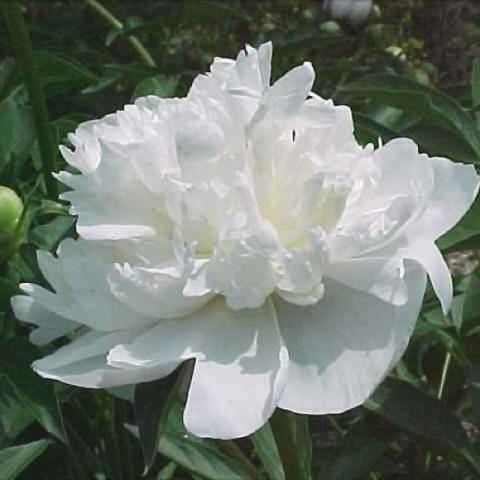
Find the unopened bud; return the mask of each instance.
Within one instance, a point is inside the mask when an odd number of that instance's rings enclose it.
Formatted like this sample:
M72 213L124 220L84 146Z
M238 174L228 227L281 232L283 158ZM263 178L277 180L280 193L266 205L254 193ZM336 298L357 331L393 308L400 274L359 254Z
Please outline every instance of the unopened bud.
M0 186L0 235L5 236L9 236L13 235L23 211L23 203L19 196L11 189L4 186Z

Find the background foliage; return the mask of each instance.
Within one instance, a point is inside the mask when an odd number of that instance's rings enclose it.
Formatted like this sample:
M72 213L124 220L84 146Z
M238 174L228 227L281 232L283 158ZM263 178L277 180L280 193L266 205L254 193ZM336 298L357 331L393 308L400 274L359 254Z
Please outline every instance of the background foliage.
M68 143L67 134L83 121L114 111L140 95L183 96L195 75L206 70L214 55L233 57L247 42L256 45L270 39L275 43L273 77L306 60L311 60L318 75L313 89L322 96L351 105L355 112L356 134L361 144L405 135L414 139L422 151L480 165L480 61L474 58L480 54L480 9L476 1L378 0L367 24L356 29L328 18L319 0L276 1L206 0L104 1L120 24L99 15L89 1L22 1L49 112L52 146ZM103 392L83 390L43 380L31 371L30 362L48 352L28 343L29 327L14 320L8 299L23 281L45 284L36 262L35 249L55 250L62 238L74 235L75 218L68 216L65 206L47 198L30 104L3 17L0 26L0 184L16 189L26 207L15 239L8 247L0 238L0 479L139 479L144 467L142 452L154 462L147 479L208 479L215 480L255 478L250 465L260 466L261 478L282 479L284 475L270 427L263 428L249 440L221 443L195 438L185 432L181 420L184 374L172 389L161 382L136 390L137 406ZM291 423L307 477L327 479L471 479L480 477L480 274L477 270L480 245L480 199L459 225L441 239L440 246L448 258L454 277L456 295L451 313L446 317L429 289L411 344L404 358L365 406L341 415L304 419L291 415ZM139 55L132 34L146 47L148 54ZM152 387L159 401L151 405L139 401L152 396ZM66 166L55 152L55 171Z

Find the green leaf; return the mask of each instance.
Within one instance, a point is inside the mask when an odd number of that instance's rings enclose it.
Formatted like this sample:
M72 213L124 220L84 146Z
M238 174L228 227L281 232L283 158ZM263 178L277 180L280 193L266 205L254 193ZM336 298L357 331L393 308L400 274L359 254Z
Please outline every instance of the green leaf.
M194 475L213 480L220 480L229 479L233 480L249 478L248 474L243 467L223 453L213 440L199 438L186 431L183 421L183 406L180 398L189 376L191 365L184 365L174 388L175 393L167 408L168 413L158 446L158 451L167 458L184 468ZM127 429L138 438L139 434L138 427L126 424Z
M478 157L475 152L471 147L455 130L425 123L418 123L402 131L400 135L410 137L420 146L420 150L432 156L441 156L449 158L455 161L467 163L478 163Z
M169 464L162 469L159 473L157 477L157 480L174 480L174 477L177 466L174 462L170 462Z
M0 64L0 98L3 98L7 96L12 87L16 86L18 84L11 82L12 78L14 75L15 67L16 63L14 59L10 57L6 57Z
M123 28L119 28L113 27L108 34L105 41L105 46L109 47L114 43L117 38L125 36L129 36L131 30L135 29L135 30L144 25L145 23L141 17L136 16L132 16L127 18L123 26Z
M474 412L475 412L477 423L480 418L480 364L479 359L473 357L478 357L478 353L477 355L472 355L470 359L470 364L467 370L467 383L469 395L471 399Z
M437 242L438 245L441 250L452 250L455 246L460 244L479 235L480 235L480 195L477 195L477 197L467 213L466 214L455 227L441 237Z
M456 327L458 332L465 331L467 335L474 329L478 327L477 319L480 317L480 275L477 271L464 278L462 283L466 287L464 292L454 297L451 309L451 314L454 326Z
M14 295L21 293L17 286L6 279L0 277L0 311L4 311L9 309L10 302L10 298Z
M209 480L241 480L249 478L245 471L232 460L217 449L213 442L203 441L192 436L192 434L166 431L162 434L159 443L159 452L193 474ZM138 428L131 425L126 425L127 429L138 438Z
M459 103L454 99L439 91L423 85L407 78L389 74L373 74L348 84L339 86L338 90L343 93L365 97L372 101L388 105L418 116L432 123L448 128L454 128L457 132L473 149L477 156L476 162L480 162L480 136L472 119Z
M82 87L96 80L97 76L85 66L76 62L64 58L45 51L35 51L34 57L42 82L48 86L47 91L48 94L55 94L63 91L66 89L73 89Z
M380 137L384 143L398 137L398 133L386 127L374 120L362 114L357 113L354 114L355 132L355 136L360 143L364 145L370 143L376 144Z
M34 141L35 136L31 111L29 107L25 106L22 96L19 90L15 90L17 91L3 100L0 104L0 170L15 156L17 161L22 162L27 156Z
M178 370L167 377L168 378L145 383L138 384L135 389L134 403L135 411L135 417L139 430L140 441L145 463L145 473L148 472L153 464L161 436L164 430L169 411L174 402L178 387Z
M13 440L21 431L34 421L34 417L17 395L12 385L6 376L0 375L0 449L10 445Z
M41 249L51 251L55 251L60 241L74 233L74 227L76 219L75 217L67 216L59 216L47 223L34 228L29 233L29 240Z
M281 409L277 409L274 413L270 420L270 424L279 452L286 478L299 477L306 480L311 479L311 470L312 450L311 437L309 432L308 415L301 415Z
M8 448L0 451L0 464L1 480L13 480L39 456L43 453L50 443L48 440L40 440L31 443Z
M471 85L472 91L472 103L474 108L475 108L480 106L480 56L474 60L472 71ZM477 124L480 125L480 113L476 113Z
M285 475L283 469L281 460L275 440L270 425L267 423L254 433L250 437L255 449L255 451L262 463L267 473L272 480L285 480Z
M375 463L383 454L387 449L397 434L396 430L390 424L371 414L367 414L353 425L339 446L337 446L322 466L320 476L321 480L328 480L347 479L352 480L368 478L368 475Z
M53 382L46 381L36 374L31 368L31 363L42 355L39 350L22 337L16 337L1 345L2 354L0 358L0 373L8 378L20 399L39 423L43 426L45 430L66 443L66 437L59 405L55 392Z
M462 313L462 319L464 324L471 321L480 318L480 272L474 272L468 277L463 304Z
M99 92L111 86L120 80L123 77L117 73L113 73L112 75L104 77L99 78L99 79L82 90L81 93L86 94L91 94Z
M135 89L133 96L133 99L149 95L153 95L165 98L174 96L178 83L178 77L171 77L164 75L158 75L156 76L147 78L140 82Z
M312 447L311 438L309 428L309 416L296 414L292 418L295 446L305 473L305 478L311 478Z
M367 409L386 418L391 422L409 432L440 442L453 448L458 452L480 473L480 467L475 453L463 427L458 418L441 402L425 393L419 389L405 382L388 377L378 388L365 405Z
M42 274L39 268L37 260L37 249L32 243L26 243L21 245L16 254L9 261L9 265L19 274L22 281L33 283L44 283Z

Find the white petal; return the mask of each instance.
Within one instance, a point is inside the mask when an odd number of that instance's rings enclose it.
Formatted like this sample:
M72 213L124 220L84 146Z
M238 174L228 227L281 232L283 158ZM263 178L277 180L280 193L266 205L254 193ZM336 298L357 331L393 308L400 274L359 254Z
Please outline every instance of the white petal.
M262 84L264 88L268 87L270 84L271 69L272 51L273 47L271 41L270 41L263 44L259 47L258 52L259 67L261 76Z
M450 307L453 297L453 285L451 275L439 249L432 241L426 240L418 240L408 247L404 253L405 257L414 259L424 267L428 274L434 290L440 301L444 314L446 315Z
M131 368L125 369L116 368L108 366L106 362L107 352L116 345L123 342L133 340L140 330L133 329L119 332L102 333L91 331L79 337L72 342L59 349L52 354L33 363L34 370L43 377L57 380L74 385L92 388L101 388L142 382L152 380L169 374L179 363L174 363L142 369Z
M185 120L176 133L175 137L176 153L184 178L188 181L196 174L200 174L205 165L218 157L225 145L225 139L220 126L203 118L190 118Z
M424 213L409 230L408 235L413 238L423 236L435 240L452 228L463 216L472 204L477 195L480 183L480 178L476 173L474 166L456 163L444 158L433 157L429 159L434 171L434 188Z
M259 309L228 310L223 299L217 298L200 311L188 317L173 320L161 320L158 325L129 345L118 346L111 351L108 358L110 364L120 366L146 366L193 358L197 358L184 416L185 427L197 436L219 438L235 438L248 435L262 426L273 412L283 389L287 367L287 353L279 333L273 305L269 300Z
M133 328L153 323L152 317L144 315L135 310L129 309L112 294L108 281L108 275L113 270L112 259L115 255L114 247L80 240L76 241L70 238L63 240L58 250L58 259L50 255L39 255L42 270L50 281L54 277L55 293L37 285L29 284L21 284L21 288L33 298L37 304L51 313L52 317L56 315L77 323L75 325L83 324L100 331L112 331L128 328ZM135 252L140 254L149 247L140 242ZM124 247L133 247L133 242L128 241ZM38 313L38 307L34 313Z
M118 266L116 270L112 272L109 281L112 292L118 300L129 306L133 311L156 318L164 318L181 317L189 314L200 308L207 303L211 295L198 296L194 297L184 295L185 280L178 278L174 278L154 269L131 267L127 265L122 267Z
M93 357L52 370L42 370L36 369L34 363L33 367L39 375L45 378L56 380L72 385L88 388L106 388L152 381L169 375L178 365L172 364L143 368L122 369L111 367L106 364L105 355Z
M137 142L130 145L126 145L125 149L139 177L152 193L162 193L163 185L162 179L166 174L179 176L179 170L175 153L174 135L167 123L156 125L156 134L147 139L143 142Z
M11 305L17 319L29 323L35 324L39 327L31 332L29 338L31 342L37 345L44 345L71 332L80 326L80 324L67 319L50 311L43 307L31 297L20 295L11 298Z
M396 305L401 305L407 302L407 295L406 286L403 280L404 270L403 265L403 261L401 257L390 257L382 258L356 258L332 263L329 267L328 271L325 272L325 276L352 288L371 294L389 303Z
M413 194L419 197L425 190L429 193L433 185L433 176L432 169L427 155L420 155L418 152L418 147L412 140L405 138L398 138L389 142L374 152L373 156L380 168L381 172L381 178L378 189L375 193L381 200L384 196L388 198L398 195Z
M41 250L37 250L37 259L39 267L44 277L49 283L52 288L56 291L60 291L65 288L65 283L61 266L59 260L55 257L49 252Z
M266 99L266 103L269 110L269 114L274 118L278 115L286 116L295 114L300 110L313 85L315 73L310 62L305 62L304 64L293 69L288 72L282 77L276 81L267 94Z
M413 262L406 262L405 280L408 288L408 303L398 307L382 301L373 296L330 280L325 280L325 297L314 306L303 307L293 306L279 299L276 303L281 331L289 351L290 361L287 386L278 406L298 413L317 414L339 413L362 404L369 396L399 359L406 348L421 306L426 283L426 274Z
M132 329L106 333L92 330L78 337L70 343L58 349L53 353L35 362L35 368L39 370L53 370L78 361L83 360L101 355L106 355L108 351L116 345L133 340L138 334L142 332L137 329Z

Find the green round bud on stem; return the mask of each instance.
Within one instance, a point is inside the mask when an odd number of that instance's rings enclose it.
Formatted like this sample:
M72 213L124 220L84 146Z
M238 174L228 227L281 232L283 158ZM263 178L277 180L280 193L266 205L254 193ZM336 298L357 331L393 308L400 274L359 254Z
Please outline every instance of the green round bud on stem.
M7 235L13 235L23 211L23 203L19 196L11 189L4 186L0 186L0 234Z

